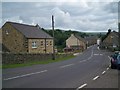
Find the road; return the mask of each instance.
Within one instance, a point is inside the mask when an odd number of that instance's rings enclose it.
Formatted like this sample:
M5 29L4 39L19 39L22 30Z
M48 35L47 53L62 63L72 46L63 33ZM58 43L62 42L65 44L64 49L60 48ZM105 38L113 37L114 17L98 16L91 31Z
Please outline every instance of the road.
M3 88L74 88L78 90L82 88L118 88L118 71L113 69L110 69L110 60L109 56L112 53L104 50L99 50L96 45L90 47L82 53L76 57L72 59L64 61L52 63L44 65L36 65L18 68L10 69L3 69Z

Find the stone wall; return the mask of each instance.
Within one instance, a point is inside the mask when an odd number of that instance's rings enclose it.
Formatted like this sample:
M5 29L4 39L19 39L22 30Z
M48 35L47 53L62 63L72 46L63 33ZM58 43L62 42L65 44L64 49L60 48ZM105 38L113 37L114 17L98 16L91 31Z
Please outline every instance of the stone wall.
M28 50L28 48L26 46L29 44L25 41L27 41L27 38L20 32L14 28L11 24L7 23L4 25L3 24L2 31L2 42L5 47L11 52L17 53L22 52L27 52Z
M2 63L3 65L8 64L17 64L31 62L36 61L40 61L51 60L52 58L52 54L36 54L22 53L17 54L19 53L2 53ZM56 58L60 58L68 56L70 56L70 54L61 54L63 55L56 54Z
M29 51L27 52L32 53L53 53L53 39L49 39L49 38L44 39L40 38L42 39L28 39L28 49ZM36 42L37 47L36 48L32 48L32 42ZM42 42L42 43L41 44L41 42Z

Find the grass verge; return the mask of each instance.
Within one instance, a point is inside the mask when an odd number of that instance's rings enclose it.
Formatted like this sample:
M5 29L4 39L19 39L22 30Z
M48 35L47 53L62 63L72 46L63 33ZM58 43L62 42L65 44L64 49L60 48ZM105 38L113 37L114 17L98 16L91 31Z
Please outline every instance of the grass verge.
M2 65L2 69L12 68L23 67L28 66L41 64L45 64L57 62L61 61L68 60L75 57L76 56L66 56L68 57L58 58L54 60L50 60L42 61L36 61L28 62L20 64L14 64Z

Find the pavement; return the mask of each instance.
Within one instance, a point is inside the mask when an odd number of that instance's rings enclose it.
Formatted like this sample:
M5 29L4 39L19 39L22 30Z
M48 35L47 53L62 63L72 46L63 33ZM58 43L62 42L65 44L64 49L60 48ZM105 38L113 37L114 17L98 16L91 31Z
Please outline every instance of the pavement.
M110 59L109 57L112 53L108 51L103 50L99 50L96 45L94 45L90 47L81 54L77 55L76 57L72 59L59 62L52 63L44 65L36 65L24 67L8 69L3 69L3 74L2 72L3 77L2 82L2 87L5 88L74 88L75 90L79 90L82 88L117 88L119 87L118 83L119 77L118 71L115 69L111 69L110 66Z

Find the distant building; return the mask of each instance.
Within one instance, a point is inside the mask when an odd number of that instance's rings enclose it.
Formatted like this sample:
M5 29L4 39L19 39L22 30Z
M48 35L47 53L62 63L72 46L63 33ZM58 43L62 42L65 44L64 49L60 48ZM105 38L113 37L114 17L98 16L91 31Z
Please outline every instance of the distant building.
M120 38L120 33L115 31L111 32L106 36L106 37L101 44L102 47L109 48L119 48L120 46L119 44L120 40L119 42Z
M21 52L36 53L53 53L53 38L45 32L39 27L39 25L34 26L30 25L23 24L19 23L11 22L6 22L2 27L2 38L3 42L2 42L4 47L5 47L11 52L17 53Z
M64 51L68 52L66 51L71 51L82 50L82 51L86 49L86 42L82 37L72 34L71 35L66 41L66 48L64 48Z
M101 42L101 39L99 37L97 40L97 45L99 46Z
M90 46L96 44L97 42L98 37L96 36L88 36L90 37L85 37L86 43L87 41L87 46Z

